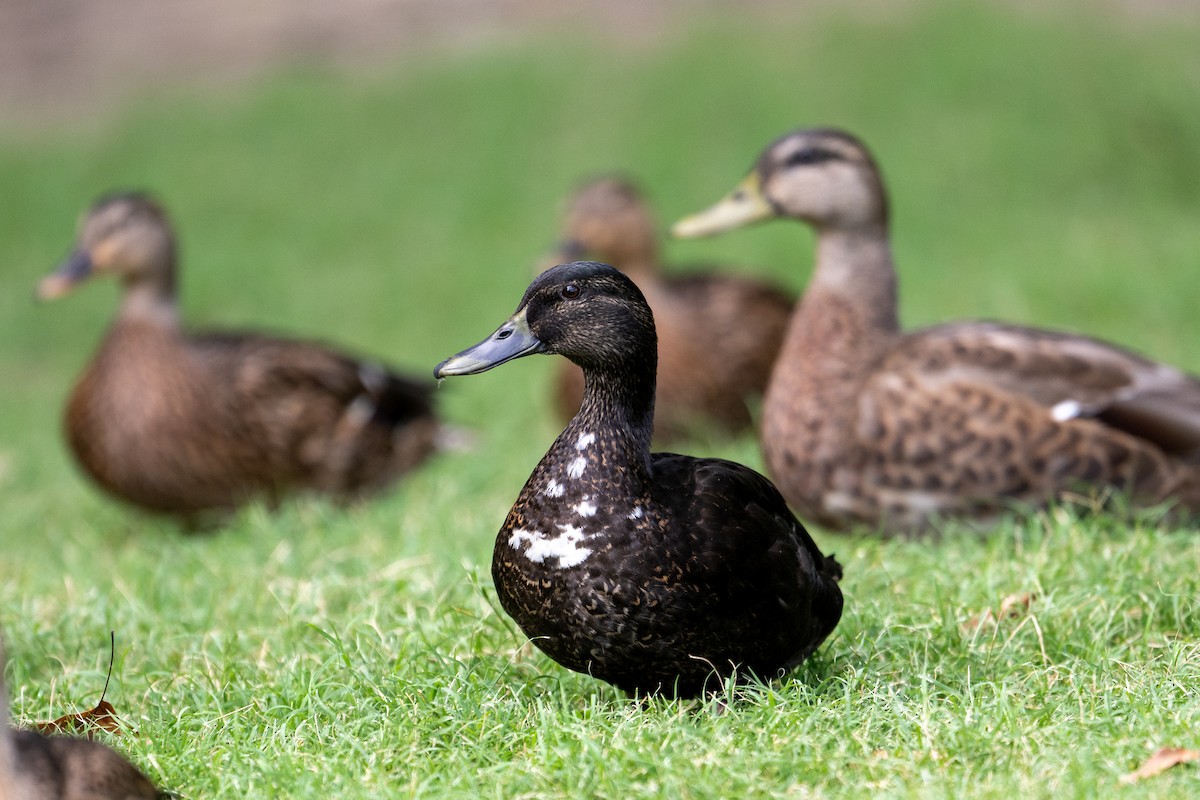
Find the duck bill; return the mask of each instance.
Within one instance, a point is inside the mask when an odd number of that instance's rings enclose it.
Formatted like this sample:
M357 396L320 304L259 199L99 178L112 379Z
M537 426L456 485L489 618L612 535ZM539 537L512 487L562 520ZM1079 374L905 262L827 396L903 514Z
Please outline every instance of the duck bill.
M543 343L529 330L524 307L492 334L480 343L440 363L434 370L434 376L438 379L450 376L478 374L517 358L543 351Z
M717 234L738 228L776 216L775 210L762 192L759 176L754 171L729 194L709 209L679 220L672 228L672 234L679 238L691 238Z
M75 250L63 263L57 270L43 278L39 283L35 291L35 298L43 301L56 299L70 293L79 284L87 279L93 272L93 261L87 252L83 250Z

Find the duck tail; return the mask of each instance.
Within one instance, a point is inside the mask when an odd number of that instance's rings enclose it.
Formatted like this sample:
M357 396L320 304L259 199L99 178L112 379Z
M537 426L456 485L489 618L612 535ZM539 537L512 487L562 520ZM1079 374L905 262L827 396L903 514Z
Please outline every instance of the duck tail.
M417 418L432 415L434 410L432 392L432 385L392 374L388 374L386 381L376 395L374 412L372 421L378 424L385 424L394 427L408 423Z
M840 581L843 576L843 570L842 566L836 559L833 554L824 557L823 571L836 581Z
M401 427L421 417L432 417L434 409L433 384L427 381L416 380L397 373L378 363L365 361L355 362L357 370L357 395L350 404L351 408L357 407L360 423L397 428Z

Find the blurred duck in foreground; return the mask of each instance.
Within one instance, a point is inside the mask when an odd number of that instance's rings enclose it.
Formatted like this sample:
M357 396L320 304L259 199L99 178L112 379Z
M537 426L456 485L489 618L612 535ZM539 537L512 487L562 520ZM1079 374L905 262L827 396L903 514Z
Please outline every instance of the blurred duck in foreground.
M656 408L655 440L665 442L709 427L729 435L750 430L753 422L746 400L757 400L765 390L772 366L782 343L795 298L775 286L753 279L710 271L666 275L660 268L657 225L636 186L624 179L609 176L586 183L570 198L561 239L552 264L587 257L609 263L629 276L641 289L654 314L659 340L658 385ZM563 362L556 389L556 407L562 421L574 417L583 395L583 374L577 366Z
M122 298L117 317L71 394L65 419L68 442L83 469L109 494L146 510L176 515L192 523L207 512L229 510L257 496L272 502L289 490L310 490L349 500L382 488L432 454L439 432L428 385L318 344L245 333L186 333L181 327L176 299L176 246L171 226L162 208L144 194L128 193L102 198L85 214L74 251L59 270L43 279L36 292L42 300L60 297L91 276L110 276L121 280Z
M594 676L631 693L691 696L722 690L722 679L775 678L810 655L836 626L842 611L839 563L823 555L772 484L753 470L726 460L649 452L654 413L656 345L654 319L640 291L630 279L606 264L579 262L551 268L532 282L513 316L486 340L438 365L434 376L471 375L532 353L561 354L583 368L586 386L581 407L531 474L497 536L491 569L501 603L535 645L565 667Z
M0 800L155 800L174 796L157 790L147 777L115 751L98 742L65 736L45 736L35 731L15 729L10 726L6 685L2 676L5 663L3 643L0 643Z
M709 235L770 218L787 217L808 223L817 232L815 270L795 313L764 401L762 440L768 467L788 501L802 514L836 529L861 524L893 532L920 530L945 517L985 520L1011 505L1040 505L1071 490L1123 490L1135 504L1173 504L1183 516L1200 511L1200 380L1105 342L1081 336L985 321L956 322L910 332L900 330L896 281L889 241L887 199L881 176L868 150L854 137L836 130L798 130L768 145L748 178L714 207L675 224L676 236Z

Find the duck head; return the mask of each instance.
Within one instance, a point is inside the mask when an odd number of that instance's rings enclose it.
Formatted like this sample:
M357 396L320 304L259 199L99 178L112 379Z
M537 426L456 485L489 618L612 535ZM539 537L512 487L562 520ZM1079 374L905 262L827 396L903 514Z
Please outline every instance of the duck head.
M95 202L81 220L74 250L56 271L41 280L35 293L39 300L55 299L69 293L78 285L93 276L111 276L117 278L127 287L140 284L152 284L168 290L173 289L175 241L169 221L163 209L150 197L141 193L120 193L104 197Z
M657 235L655 221L639 190L631 181L614 175L591 180L580 186L569 200L564 217L562 237L552 256L555 264L591 257L610 264L624 271L652 266L657 259Z
M444 361L435 368L434 377L477 374L517 358L536 353L563 355L588 371L621 374L635 361L648 362L653 377L657 345L652 314L641 292L629 278L611 266L597 262L574 262L553 267L539 275L528 287L515 313L493 333L478 344Z
M801 129L788 134L771 143L762 153L750 173L730 194L708 209L680 220L671 228L674 236L688 238L720 233L771 218L788 217L807 222L819 230L828 229L856 230L886 227L888 214L886 193L877 167L869 151L858 139L843 131L831 129Z

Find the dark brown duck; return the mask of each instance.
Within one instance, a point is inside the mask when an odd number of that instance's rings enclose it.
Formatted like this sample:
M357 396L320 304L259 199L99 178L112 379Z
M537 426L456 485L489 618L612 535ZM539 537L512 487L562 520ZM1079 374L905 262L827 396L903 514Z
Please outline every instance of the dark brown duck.
M794 296L767 282L706 268L668 274L662 269L656 223L637 186L619 177L604 177L583 184L571 198L566 211L561 242L553 264L587 256L610 264L629 276L639 286L654 314L658 335L658 357L655 439L663 442L707 428L730 434L749 430L753 423L747 400L757 402L765 390L793 308ZM555 405L563 421L573 418L583 396L583 373L578 367L564 360L557 379Z
M1095 338L994 322L964 321L908 332L900 329L897 308L897 282L889 243L887 198L880 173L864 145L846 132L815 129L792 132L768 146L745 181L715 207L676 224L676 235L693 236L719 232L768 218L789 217L812 225L818 237L814 272L793 317L764 402L762 440L768 469L791 504L801 513L834 528L862 524L890 531L916 531L943 517L985 520L1011 505L1039 505L1073 490L1123 490L1138 504L1172 503L1184 516L1200 511L1200 379Z
M842 612L841 566L821 552L771 483L752 469L726 460L649 452L654 413L656 345L653 316L636 284L604 263L580 262L551 268L529 286L515 314L489 338L437 366L436 377L474 374L531 353L561 354L581 366L587 383L581 407L531 474L497 536L491 569L501 603L535 645L565 667L603 679L630 693L688 696L720 690L723 677L774 679L810 655L836 626Z
M420 463L434 450L438 427L427 385L319 344L248 333L187 333L181 327L176 300L176 246L170 223L160 206L144 194L128 193L102 198L85 215L74 252L59 270L42 280L37 293L44 300L61 296L90 276L112 276L122 283L122 299L116 319L70 395L65 420L68 444L86 473L109 494L143 509L187 517L232 508L256 496L273 500L289 490L311 490L347 500L380 489Z

